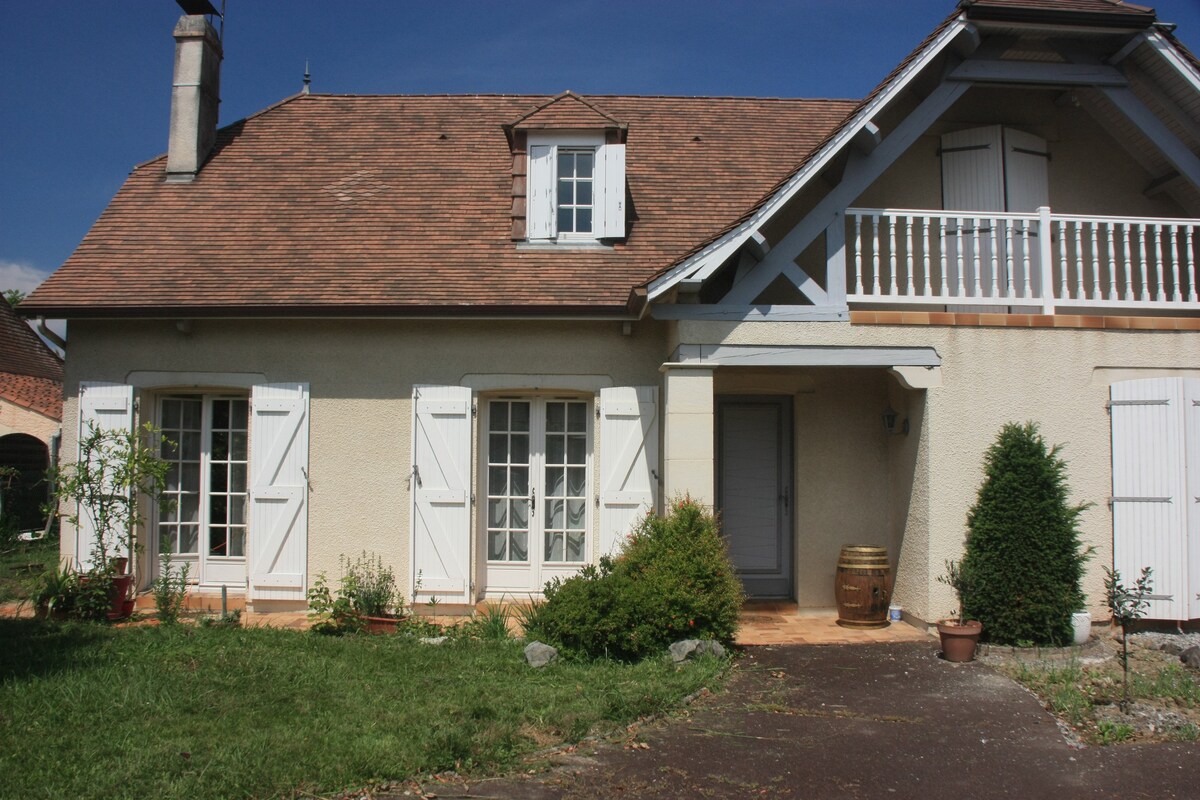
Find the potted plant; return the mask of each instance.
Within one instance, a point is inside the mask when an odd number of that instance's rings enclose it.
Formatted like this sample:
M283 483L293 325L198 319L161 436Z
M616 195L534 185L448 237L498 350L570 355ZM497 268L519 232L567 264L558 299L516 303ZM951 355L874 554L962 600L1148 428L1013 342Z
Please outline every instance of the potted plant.
M343 555L340 559L343 573L336 590L331 590L325 574L319 574L308 594L311 611L310 617L312 630L322 633L342 634L364 630L370 633L390 633L395 631L399 622L404 618L404 600L397 587L394 570L384 566L380 556L364 552L353 561Z
M946 560L946 573L936 578L940 582L949 586L954 590L957 602L956 616L938 621L937 626L945 660L958 663L969 662L974 659L979 638L982 631L982 624L976 620L965 620L963 613L963 595L969 591L968 582L961 569L960 563L953 560Z
M67 618L74 608L76 598L78 594L78 583L76 574L64 564L56 563L53 567L46 570L39 576L31 597L37 618L61 620Z
M79 444L79 459L53 471L51 475L56 499L65 506L67 519L78 527L82 521L95 530L88 570L78 577L80 586L90 597L104 591L110 601L107 616L111 619L125 618L132 612L133 600L130 592L135 576L129 570L129 565L139 551L138 529L142 522L138 506L143 495L153 500L162 498L169 464L158 455L160 446L167 441L150 423L134 430L121 429L105 430L90 422Z

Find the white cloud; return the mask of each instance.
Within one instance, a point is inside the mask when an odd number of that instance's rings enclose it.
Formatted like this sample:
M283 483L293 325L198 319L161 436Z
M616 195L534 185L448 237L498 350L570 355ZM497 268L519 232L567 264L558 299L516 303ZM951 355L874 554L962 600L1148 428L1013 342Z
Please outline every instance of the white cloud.
M0 291L16 289L28 294L48 277L48 273L40 270L27 263L6 260L0 258Z

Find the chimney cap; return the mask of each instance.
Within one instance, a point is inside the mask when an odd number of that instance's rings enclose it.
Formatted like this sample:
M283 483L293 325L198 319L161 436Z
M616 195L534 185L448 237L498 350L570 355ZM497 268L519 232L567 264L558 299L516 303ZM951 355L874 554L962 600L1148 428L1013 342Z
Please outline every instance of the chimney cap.
M214 15L218 17L222 16L209 0L175 0L186 15Z

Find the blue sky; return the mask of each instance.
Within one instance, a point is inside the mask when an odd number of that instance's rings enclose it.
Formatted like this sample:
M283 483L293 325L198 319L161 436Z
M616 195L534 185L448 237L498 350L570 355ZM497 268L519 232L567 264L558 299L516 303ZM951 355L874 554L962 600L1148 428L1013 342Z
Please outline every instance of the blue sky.
M953 8L954 0L744 0L733 2L659 0L442 2L275 0L228 0L222 84L221 124L232 122L299 91L306 58L311 64L314 91L340 93L555 93L568 88L582 93L858 97L866 93ZM172 0L103 1L7 0L0 27L0 286L29 290L66 259L122 183L132 166L165 152L174 41L169 34L181 12ZM1154 4L1161 20L1179 23L1181 40L1200 50L1200 0L1162 0Z

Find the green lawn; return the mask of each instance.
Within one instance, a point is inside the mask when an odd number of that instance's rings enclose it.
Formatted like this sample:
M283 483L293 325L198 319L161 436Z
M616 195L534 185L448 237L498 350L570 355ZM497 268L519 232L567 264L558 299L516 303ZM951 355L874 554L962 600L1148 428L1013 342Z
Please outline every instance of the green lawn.
M294 797L450 769L474 773L505 770L529 753L550 743L575 740L594 730L670 708L694 690L720 682L725 664L708 658L679 668L657 659L634 665L559 662L539 671L525 666L518 643L459 640L435 647L402 636L334 638L282 630L178 626L124 628L0 619L0 797L224 798L229 797Z
M0 551L0 602L4 602L27 599L32 586L45 569L53 568L57 562L59 545L56 537L53 536L41 541L25 543L15 541L5 544Z

